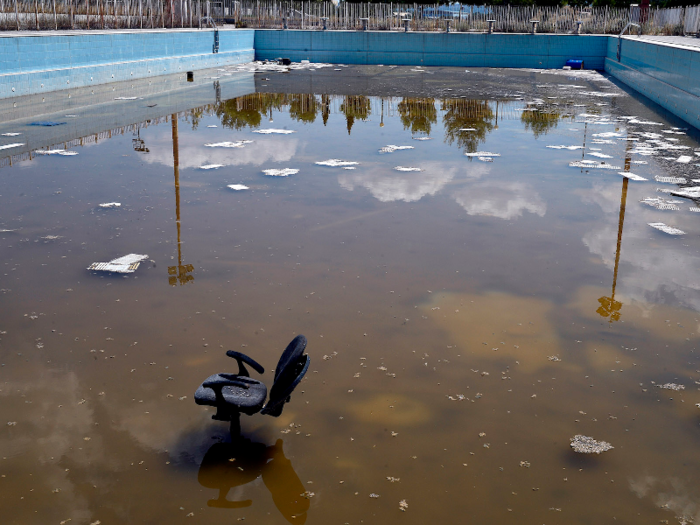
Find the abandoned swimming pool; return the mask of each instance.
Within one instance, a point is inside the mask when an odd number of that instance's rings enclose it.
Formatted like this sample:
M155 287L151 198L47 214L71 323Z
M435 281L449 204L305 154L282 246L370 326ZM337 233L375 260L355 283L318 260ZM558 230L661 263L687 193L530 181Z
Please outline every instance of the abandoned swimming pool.
M2 507L6 523L209 523L215 520L279 523L362 523L466 519L486 523L690 522L698 516L697 436L700 412L698 342L700 294L697 280L700 142L696 131L601 73L552 71L308 64L290 70L260 65L234 65L195 74L194 84L170 78L110 86L65 99L45 94L48 111L28 102L0 124L0 146L21 145L0 150L0 251L3 269L0 296ZM250 355L269 369L257 377L271 386L273 365L288 341L298 333L306 334L312 366L280 418L242 417L245 452L230 450L226 429L192 399L203 377L235 365L223 354L230 348ZM86 270L90 265L133 253L146 256L135 271L124 275ZM598 454L576 454L570 442L578 434L609 443L613 448Z

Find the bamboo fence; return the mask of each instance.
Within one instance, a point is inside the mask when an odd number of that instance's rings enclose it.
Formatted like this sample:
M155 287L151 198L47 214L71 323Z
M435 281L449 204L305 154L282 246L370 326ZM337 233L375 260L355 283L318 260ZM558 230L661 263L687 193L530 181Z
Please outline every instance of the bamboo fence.
M642 10L638 7L624 8L598 7L501 6L371 3L341 3L336 5L329 1L223 0L0 0L0 30L117 29L192 28L211 18L216 24L234 24L238 27L277 29L334 30L361 30L364 22L370 30L401 31L404 27L404 20L408 20L409 31L445 31L449 20L450 32L485 32L493 19L493 31L501 33L526 33L532 30L532 20L539 21L537 33L574 33L577 29L577 22L581 22L580 32L588 34L618 34L630 21L639 24L644 34L678 35L699 33L700 27L700 6L665 9L657 8Z

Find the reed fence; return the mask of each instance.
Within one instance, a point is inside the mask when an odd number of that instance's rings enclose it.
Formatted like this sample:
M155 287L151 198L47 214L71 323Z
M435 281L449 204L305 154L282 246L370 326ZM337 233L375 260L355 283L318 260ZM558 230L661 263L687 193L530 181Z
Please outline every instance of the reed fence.
M636 6L629 8L595 7L501 6L371 3L341 3L337 5L328 1L228 0L0 0L0 30L115 29L189 28L200 27L203 23L234 24L238 27L280 29L335 30L361 30L364 22L369 30L399 31L404 29L404 20L408 20L409 31L445 31L449 20L450 32L483 32L488 30L489 20L493 20L493 31L501 33L524 33L532 30L531 20L539 20L537 32L562 34L575 32L579 21L581 34L617 34L630 22L639 24L644 34L667 35L697 34L700 29L700 6L664 9L658 8L642 9Z

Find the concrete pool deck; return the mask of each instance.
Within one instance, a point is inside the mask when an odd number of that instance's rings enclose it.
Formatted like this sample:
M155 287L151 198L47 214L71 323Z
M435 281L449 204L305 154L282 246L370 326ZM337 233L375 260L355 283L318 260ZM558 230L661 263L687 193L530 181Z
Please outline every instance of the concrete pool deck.
M227 29L179 29L173 30L153 30L25 32L0 34L0 99L159 76L285 56L295 61L303 60L344 64L561 69L569 58L584 59L586 69L604 71L652 100L693 126L700 127L700 40L686 37L674 37L590 35L409 32ZM218 33L218 48L214 45Z

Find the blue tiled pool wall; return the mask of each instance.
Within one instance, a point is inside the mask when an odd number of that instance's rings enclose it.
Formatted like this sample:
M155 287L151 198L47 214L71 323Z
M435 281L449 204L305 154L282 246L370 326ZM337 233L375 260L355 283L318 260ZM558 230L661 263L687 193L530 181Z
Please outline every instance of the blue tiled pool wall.
M603 69L607 45L607 36L580 36L575 38L565 35L531 34L487 34L403 32L315 31L255 30L255 50L257 59L272 59L284 56L293 60L309 60L313 62L329 62L349 64L373 64L431 66L534 68L562 68L568 58L583 58L588 69Z
M219 53L213 53L214 30L180 30L171 31L101 32L65 35L39 34L35 36L0 37L0 98L36 94L66 89L149 77L251 61L254 57L254 30L220 30Z
M667 110L695 127L700 129L700 52L676 47L657 45L632 38L623 38L621 42L621 54L619 63L617 59L618 38L609 38L608 50L605 62L605 71L658 104Z

